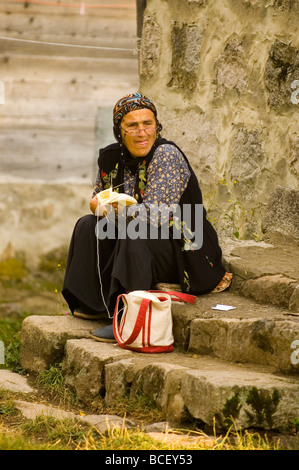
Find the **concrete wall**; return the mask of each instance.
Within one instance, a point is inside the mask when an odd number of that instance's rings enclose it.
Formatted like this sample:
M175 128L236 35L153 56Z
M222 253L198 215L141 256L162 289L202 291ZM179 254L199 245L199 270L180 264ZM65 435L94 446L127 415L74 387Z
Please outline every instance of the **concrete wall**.
M43 179L49 181L75 177L90 184L93 179L95 136L98 109L111 109L117 99L138 87L138 60L132 51L136 46L136 13L133 1L131 8L126 8L124 0L111 0L109 9L95 8L100 2L90 0L84 15L80 15L79 8L72 7L0 1L0 37L13 38L19 40L39 41L40 43L23 42L0 39L0 82L5 86L5 103L0 106L0 143L1 173L11 176ZM66 4L76 5L76 2L62 2ZM109 120L112 127L112 112ZM54 43L71 45L66 47ZM78 45L83 47L70 47Z
M273 191L279 186L295 189L299 187L299 121L298 114L299 92L299 47L298 24L299 0L148 0L144 15L139 67L142 92L155 101L164 130L163 135L177 143L187 155L199 179L210 219L219 231L225 235L260 240L262 236L262 222L264 211Z
M112 134L112 107L120 97L138 89L138 56L131 51L136 48L136 12L134 1L120 0L89 0L84 15L80 15L80 2L63 1L73 6L48 5L0 0L0 37L39 41L43 44L20 42L0 39L0 261L15 257L25 257L26 264L34 269L38 266L41 255L69 245L74 225L79 217L89 212L89 202L95 175L95 156L100 145L105 145ZM92 48L81 48L50 45L45 42L88 46ZM98 8L99 3L111 8ZM109 50L97 49L108 46Z

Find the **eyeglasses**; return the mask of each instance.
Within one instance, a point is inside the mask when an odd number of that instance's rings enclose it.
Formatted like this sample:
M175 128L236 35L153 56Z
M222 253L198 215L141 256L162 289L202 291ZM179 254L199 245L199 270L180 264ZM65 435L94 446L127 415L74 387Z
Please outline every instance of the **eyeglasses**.
M126 133L124 134L128 134L132 136L136 136L139 135L142 130L147 134L149 135L153 135L156 132L157 128L158 127L144 126L143 128L135 129L124 129L122 126L121 129Z

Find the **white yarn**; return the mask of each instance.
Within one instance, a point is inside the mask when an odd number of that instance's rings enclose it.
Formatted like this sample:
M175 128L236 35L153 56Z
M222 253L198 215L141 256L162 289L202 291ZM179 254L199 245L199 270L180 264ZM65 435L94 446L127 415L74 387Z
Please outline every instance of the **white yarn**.
M103 302L105 307L108 314L109 319L113 319L113 313L112 316L106 303L105 298L103 292L103 288L101 274L99 258L99 240L96 232L97 244L97 266L98 274L100 285L100 290ZM99 215L103 215L103 213L100 213L99 209L99 205L96 209L95 214L97 218L97 225L101 216ZM111 178L111 190L123 185L123 183L122 183L118 185L113 188L112 179L112 175ZM106 213L106 218L109 220Z
M99 258L99 241L97 235L96 233L97 245L97 266L98 274L100 285L100 290L103 302L105 307L108 314L109 319L112 319L113 317L113 313L111 317L111 315L108 307L106 303L103 291L103 288L101 274ZM99 221L99 215L97 215L97 225Z

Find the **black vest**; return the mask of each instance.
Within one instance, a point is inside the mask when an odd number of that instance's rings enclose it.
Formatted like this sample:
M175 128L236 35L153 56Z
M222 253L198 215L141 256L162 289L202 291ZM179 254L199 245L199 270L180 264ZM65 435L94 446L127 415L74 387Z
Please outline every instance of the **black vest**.
M182 291L197 295L208 293L217 286L225 274L225 270L222 265L222 252L218 242L218 237L214 228L208 220L206 216L206 211L203 207L202 229L203 231L203 240L202 245L199 249L193 248L191 243L187 243L182 234L181 240L170 237L173 244L175 251L179 277ZM100 149L98 163L103 188L106 189L111 186L120 192L123 192L124 172L125 166L139 175L136 179L135 196L139 203L142 203L143 190L146 183L147 168L151 161L157 147L164 144L175 145L184 157L188 165L191 175L187 187L181 197L179 204L183 210L183 206L188 204L191 209L191 225L190 229L194 231L195 223L195 205L202 205L202 195L197 178L185 155L182 151L175 143L159 137L149 153L146 157L131 158L125 147L121 147L119 142Z

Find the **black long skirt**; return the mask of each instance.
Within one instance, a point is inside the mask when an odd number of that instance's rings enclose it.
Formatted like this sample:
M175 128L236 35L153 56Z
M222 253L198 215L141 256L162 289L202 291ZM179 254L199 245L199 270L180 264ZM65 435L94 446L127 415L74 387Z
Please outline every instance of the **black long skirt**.
M128 291L153 289L158 282L178 283L178 271L172 242L168 239L144 239L118 238L116 229L116 237L100 239L96 236L97 217L91 214L79 219L75 226L70 245L62 293L72 313L76 310L92 315L109 311L112 316L117 296Z

